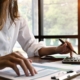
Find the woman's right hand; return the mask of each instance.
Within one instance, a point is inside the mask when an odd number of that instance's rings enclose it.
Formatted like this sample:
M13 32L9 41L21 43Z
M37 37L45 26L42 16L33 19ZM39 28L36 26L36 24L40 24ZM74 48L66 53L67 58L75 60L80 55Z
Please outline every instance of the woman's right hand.
M30 72L31 75L33 76L38 73L37 72L32 65L30 60L22 56L21 53L17 51L17 52L13 52L10 54L0 57L0 69L4 69L4 68L9 67L12 68L16 73L18 76L20 76L20 73L18 68L17 65L20 65L22 68L26 76L29 76L29 72ZM28 72L28 71L30 71Z

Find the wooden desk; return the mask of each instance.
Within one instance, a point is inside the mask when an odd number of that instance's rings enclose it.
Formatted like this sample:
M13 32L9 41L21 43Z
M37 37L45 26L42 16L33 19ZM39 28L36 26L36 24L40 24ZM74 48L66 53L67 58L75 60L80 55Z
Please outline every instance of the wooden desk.
M41 59L38 57L31 57L33 58L28 58L30 59L34 62L38 63L42 63L49 62L59 61L61 59L53 60L47 60Z

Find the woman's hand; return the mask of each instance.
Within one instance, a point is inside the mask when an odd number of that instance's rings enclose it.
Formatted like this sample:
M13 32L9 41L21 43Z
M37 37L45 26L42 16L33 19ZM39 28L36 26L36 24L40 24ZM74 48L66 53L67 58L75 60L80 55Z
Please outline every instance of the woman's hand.
M65 41L65 43L57 47L56 50L58 53L61 53L61 54L67 54L67 53L70 53L70 57L72 57L72 50L74 50L70 42L67 41ZM68 47L70 47L68 48ZM68 46L68 47L67 46ZM70 49L69 49L70 48Z
M18 68L17 65L20 65L22 68L26 76L29 76L29 73L30 72L32 76L36 74L37 74L37 72L34 68L31 63L33 62L31 60L24 57L22 57L24 56L19 53L21 52L16 51L18 52L12 52L12 53L5 56L0 57L0 69L5 69L3 68L9 67L13 69L19 77L20 75L20 73ZM27 71L29 70L29 72Z

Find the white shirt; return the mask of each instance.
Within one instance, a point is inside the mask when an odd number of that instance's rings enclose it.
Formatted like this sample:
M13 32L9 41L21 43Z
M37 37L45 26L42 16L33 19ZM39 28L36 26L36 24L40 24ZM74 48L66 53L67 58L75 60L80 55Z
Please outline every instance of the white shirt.
M3 28L0 32L0 56L3 56L11 53L13 49L14 45L16 42L17 40L23 49L28 55L30 57L34 56L38 56L39 54L38 55L38 50L44 46L43 43L39 42L40 43L37 43L33 35L30 31L28 25L27 27L27 23L26 20L21 17L19 19L15 19L15 23L10 24L10 18L7 18L7 20Z

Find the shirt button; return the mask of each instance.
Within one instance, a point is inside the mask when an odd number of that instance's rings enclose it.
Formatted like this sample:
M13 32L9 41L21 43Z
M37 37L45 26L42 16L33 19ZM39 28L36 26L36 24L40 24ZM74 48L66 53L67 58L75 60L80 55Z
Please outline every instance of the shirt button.
M11 38L9 37L7 37L7 39L9 42Z

